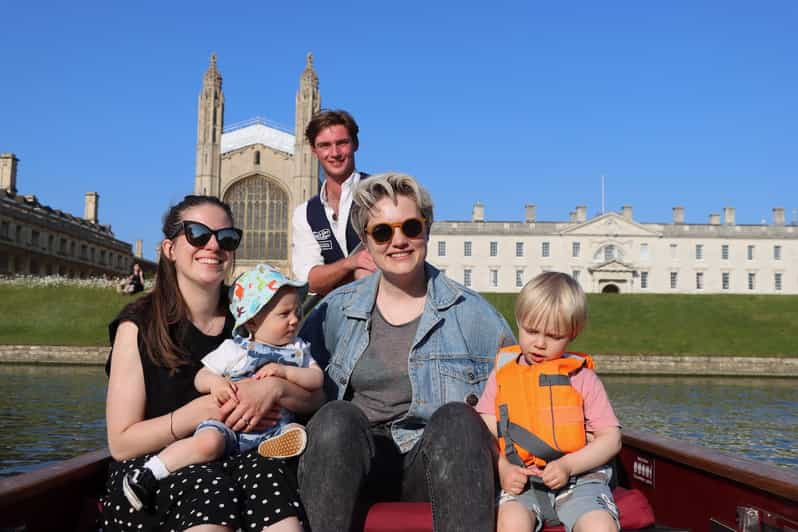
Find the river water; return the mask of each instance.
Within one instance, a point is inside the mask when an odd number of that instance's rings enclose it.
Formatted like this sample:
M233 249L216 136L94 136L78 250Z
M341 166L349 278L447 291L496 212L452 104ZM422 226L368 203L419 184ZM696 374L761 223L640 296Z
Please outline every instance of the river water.
M785 379L603 376L603 380L619 418L626 428L649 431L689 441L730 454L772 463L798 472L798 381ZM0 366L0 476L7 476L27 471L95 449L105 445L104 407L106 379L101 367L6 366Z

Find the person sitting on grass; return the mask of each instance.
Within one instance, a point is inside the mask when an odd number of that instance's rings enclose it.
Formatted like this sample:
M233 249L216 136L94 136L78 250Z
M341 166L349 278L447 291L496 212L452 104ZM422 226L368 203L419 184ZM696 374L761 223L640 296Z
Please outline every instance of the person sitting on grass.
M130 295L135 294L144 290L144 278L142 269L138 263L133 263L132 272L130 276L126 277L118 287L119 292Z
M566 352L568 345L582 330L587 318L586 298L578 283L565 273L547 272L535 277L522 289L515 306L520 345L501 349L497 355L496 363L476 408L499 441L498 471L502 490L499 501L497 531L540 531L544 521L561 521L568 531L619 531L619 518L609 485L611 469L608 463L621 449L620 427L602 383L593 370L593 361L588 355Z
M258 379L278 376L311 392L320 389L323 383L323 372L310 355L310 344L295 337L300 305L306 290L306 283L288 279L280 272L262 263L236 279L230 291L230 310L236 320L232 339L228 339L202 359L203 368L197 372L194 383L199 392L211 394L220 406L231 400L236 401L236 380L251 377ZM138 469L127 474L123 481L123 493L135 509L141 509L151 497L148 486L186 466L236 455L257 447L260 455L268 458L285 459L297 456L303 452L307 439L304 427L293 422L294 414L284 409L277 424L264 431L249 431L249 421L244 419L247 429L236 433L219 420L206 420L199 424L192 436L172 443Z

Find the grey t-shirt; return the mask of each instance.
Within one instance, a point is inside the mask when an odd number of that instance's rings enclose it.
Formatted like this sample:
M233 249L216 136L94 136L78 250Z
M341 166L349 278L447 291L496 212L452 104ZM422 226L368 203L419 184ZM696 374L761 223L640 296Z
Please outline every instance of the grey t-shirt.
M409 410L412 397L412 389L408 373L408 357L420 320L420 316L407 323L396 326L388 324L375 305L371 323L370 343L354 368L350 380L351 402L359 407L366 415L372 426L382 425L401 417Z

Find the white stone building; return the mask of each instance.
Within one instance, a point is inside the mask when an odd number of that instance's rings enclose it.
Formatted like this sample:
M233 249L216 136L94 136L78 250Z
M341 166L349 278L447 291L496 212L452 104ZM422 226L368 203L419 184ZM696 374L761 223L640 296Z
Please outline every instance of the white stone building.
M217 67L216 56L212 55L199 95L195 185L195 193L217 196L231 205L237 225L244 230L244 237L236 255L236 268L238 272L264 260L287 272L289 268L289 251L292 239L290 218L294 208L317 193L319 188L319 164L304 136L304 131L312 115L320 109L320 96L317 76L312 65L312 56L308 54L306 66L301 74L296 99L294 132L259 117L226 127L224 123L224 96L222 88L222 77Z
M101 224L98 216L100 195L96 192L86 192L84 198L84 216L80 217L41 203L34 194L17 194L17 167L19 161L14 153L1 153L0 158L0 276L13 275L28 275L35 276L56 275L85 278L95 276L119 277L129 275L134 260L142 266L147 273L154 271L154 264L141 258L141 241L136 241L136 254L134 258L130 244L116 239L110 225Z
M531 278L542 271L561 271L573 275L587 292L674 293L798 294L798 226L785 223L783 208L773 208L773 223L760 225L736 225L734 208L724 208L723 220L719 214L711 214L707 224L685 224L683 207L674 207L672 223L644 223L633 220L632 207L624 207L620 213L609 212L587 220L585 206L578 206L567 222L536 221L534 205L526 205L524 220L517 221L485 221L484 206L477 202L470 221L435 221L431 233L428 260L453 279L482 292L517 292Z

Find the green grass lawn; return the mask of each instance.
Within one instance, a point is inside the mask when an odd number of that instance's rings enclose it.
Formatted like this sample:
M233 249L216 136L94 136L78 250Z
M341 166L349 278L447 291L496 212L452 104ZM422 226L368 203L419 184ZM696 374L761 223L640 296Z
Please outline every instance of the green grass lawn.
M136 298L119 294L115 290L106 288L90 288L73 286L29 287L0 285L0 345L67 345L90 346L108 345L108 324L123 306Z
M595 353L635 354L640 353L738 355L798 355L798 296L738 295L588 294L589 316L587 328L572 345L572 349ZM513 314L515 294L484 294L508 320L516 332Z
M589 294L589 321L586 329L573 345L573 349L596 353L627 353L750 355L798 355L798 296L688 295L629 295ZM27 287L0 285L0 344L59 345L107 345L107 324L132 297L118 294L113 289L66 286L42 287ZM516 330L513 314L515 294L485 294Z

